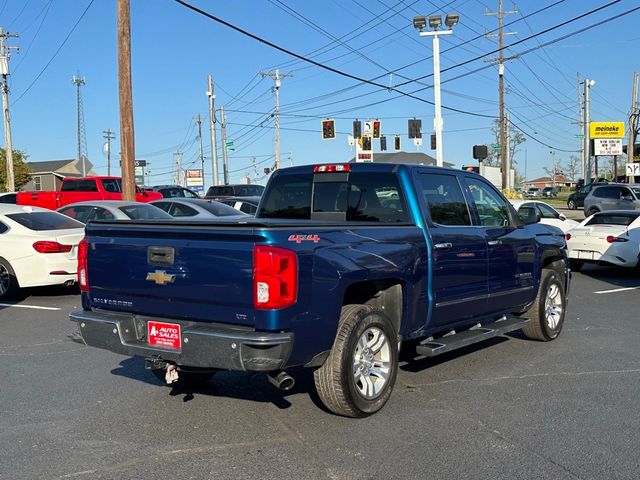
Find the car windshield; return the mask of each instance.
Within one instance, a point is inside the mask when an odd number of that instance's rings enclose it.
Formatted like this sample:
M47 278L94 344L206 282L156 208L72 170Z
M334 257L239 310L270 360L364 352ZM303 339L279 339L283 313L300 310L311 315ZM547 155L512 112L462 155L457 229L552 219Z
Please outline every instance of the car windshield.
M607 213L599 214L595 215L590 221L585 224L585 226L594 225L613 225L628 226L635 220L640 216L640 212L628 212L630 213L611 214Z
M8 218L25 227L31 230L37 231L58 230L77 228L84 228L85 225L65 215L55 212L34 212L28 213L21 213L7 214Z
M210 202L206 202L198 203L198 205L214 215L220 217L230 216L245 215L245 214L239 211L234 208L219 202L212 201Z
M151 205L141 204L143 205L129 205L120 207L118 208L130 218L136 220L168 219L172 218L169 214L158 208Z
M640 187L636 186L629 186L630 190L631 189L638 199L640 199Z

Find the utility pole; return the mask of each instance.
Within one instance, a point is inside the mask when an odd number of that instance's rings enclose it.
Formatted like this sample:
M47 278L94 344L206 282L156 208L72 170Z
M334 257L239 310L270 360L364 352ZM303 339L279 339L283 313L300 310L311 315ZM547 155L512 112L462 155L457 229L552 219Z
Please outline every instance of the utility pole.
M117 27L118 49L118 74L121 144L122 195L122 200L135 201L136 190L135 185L135 151L134 128L132 97L131 52L130 0L117 0Z
M223 175L224 185L229 185L228 168L227 145L226 130L226 117L224 113L224 108L225 107L221 106L221 129L222 141L223 163Z
M107 176L111 176L111 140L115 139L115 132L113 132L109 129L103 131L103 138L105 138L106 142L107 164Z
M211 148L212 170L212 185L219 185L218 163L217 156L216 125L215 109L214 100L215 102L214 85L213 80L211 75L208 75L208 89L206 93L209 100L209 116L210 138Z
M200 114L198 114L195 119L198 127L199 152L199 155L202 173L203 188L204 190L204 158L203 145L201 125L202 121Z
M174 159L176 167L176 173L175 178L174 176L175 182L174 183L181 186L185 186L182 183L182 167L181 169L182 153L178 151L174 153Z
M584 114L583 118L584 130L584 135L583 142L584 140L585 172L584 183L585 185L591 182L591 177L592 169L591 171L590 124L590 88L595 85L595 80L585 78L584 83Z
M634 72L633 86L632 91L632 97L628 132L627 155L627 163L634 163L634 151L636 128L638 121L638 76L639 76L638 72ZM627 181L631 184L635 184L635 175L630 175Z
M510 60L516 57L505 58L503 50L504 46L504 35L512 35L517 32L509 32L505 33L503 30L504 18L504 14L515 14L518 10L508 11L503 11L503 0L499 0L498 12L485 12L485 15L498 16L498 40L499 50L497 60L498 65L499 87L499 131L500 153L500 161L502 176L502 189L507 188L508 179L507 164L507 155L506 151L508 147L506 143L505 106L504 93L504 64L505 60ZM487 35L487 37L492 37L492 35Z
M279 68L268 72L262 71L260 73L263 78L268 76L274 80L274 86L273 90L275 98L275 105L274 114L276 142L275 163L275 169L280 169L280 146L279 123L279 94L282 78L289 77L293 77L293 73L290 72L286 73L280 73Z
M580 75L577 71L577 83L578 105L578 122L579 130L584 137L585 133L584 129L583 116L583 97L580 91ZM586 168L585 159L584 138L583 136L580 140L581 164L581 174L583 179L585 178Z
M10 57L10 50L20 48L16 46L5 46L5 38L18 38L18 34L5 33L0 27L0 73L2 77L2 83L1 87L2 91L3 116L4 122L5 141L6 147L5 151L6 163L6 171L5 190L11 192L15 190L14 166L13 161L13 151L10 122L10 116L8 95L9 91L8 82L9 70L8 61Z

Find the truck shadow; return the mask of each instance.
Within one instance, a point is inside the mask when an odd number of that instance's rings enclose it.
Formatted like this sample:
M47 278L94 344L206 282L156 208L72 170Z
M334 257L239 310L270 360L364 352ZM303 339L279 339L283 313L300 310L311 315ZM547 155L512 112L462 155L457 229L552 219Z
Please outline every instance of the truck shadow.
M125 377L159 387L167 389L169 397L181 397L184 403L194 399L196 395L202 395L237 399L261 403L270 403L282 410L290 408L292 403L287 400L288 397L300 394L309 395L314 403L326 411L315 391L313 376L313 371L302 367L287 369L288 373L295 379L295 386L289 391L280 391L268 381L266 374L254 372L222 371L215 374L210 380L192 385L173 384L168 385L158 379L149 371L144 369L144 359L135 357L126 359L120 362L119 366L111 371L113 375Z

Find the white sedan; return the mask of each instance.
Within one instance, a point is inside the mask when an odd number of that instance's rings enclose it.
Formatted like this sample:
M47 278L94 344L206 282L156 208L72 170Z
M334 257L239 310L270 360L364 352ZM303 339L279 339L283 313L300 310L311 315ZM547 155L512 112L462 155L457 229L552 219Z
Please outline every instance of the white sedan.
M0 208L0 298L6 295L15 294L19 288L52 285L74 284L77 279L77 251L79 242L84 236L84 225L66 216L44 208L3 204Z
M573 270L579 270L585 262L592 263L610 264L627 267L640 267L640 211L621 210L600 212L588 217L566 235L569 256Z
M517 211L523 206L535 208L540 215L541 218L540 223L554 226L560 228L565 233L577 226L579 222L568 218L563 214L557 211L545 202L532 200L511 200L512 204Z

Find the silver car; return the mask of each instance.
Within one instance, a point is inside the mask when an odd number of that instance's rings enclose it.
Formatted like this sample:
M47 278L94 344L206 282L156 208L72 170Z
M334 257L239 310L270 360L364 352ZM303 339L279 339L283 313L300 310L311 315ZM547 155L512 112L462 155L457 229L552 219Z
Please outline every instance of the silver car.
M157 200L149 203L163 210L173 217L178 218L201 220L221 219L228 220L241 220L250 218L251 217L239 211L232 207L213 200L186 198L166 198L161 200Z
M584 212L587 217L601 211L614 210L640 210L640 186L634 185L609 183L597 186L589 192L584 201Z
M66 205L56 211L85 224L92 220L148 220L171 219L172 217L160 209L147 203L115 200L97 200L91 201L78 202Z

